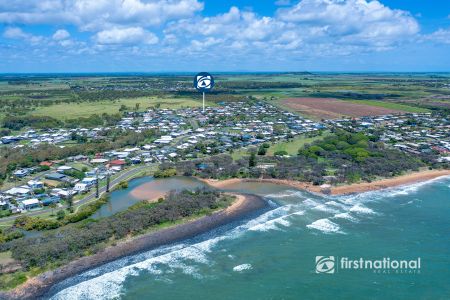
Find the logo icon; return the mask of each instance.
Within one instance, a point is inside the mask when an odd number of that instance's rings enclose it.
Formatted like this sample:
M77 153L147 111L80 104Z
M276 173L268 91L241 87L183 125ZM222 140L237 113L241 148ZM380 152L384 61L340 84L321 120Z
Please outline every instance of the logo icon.
M316 273L334 274L335 272L335 257L333 256L316 256L315 263L316 261Z
M214 86L214 79L212 75L208 73L204 72L201 72L196 75L194 79L194 86L198 91L202 92L206 92L211 90Z

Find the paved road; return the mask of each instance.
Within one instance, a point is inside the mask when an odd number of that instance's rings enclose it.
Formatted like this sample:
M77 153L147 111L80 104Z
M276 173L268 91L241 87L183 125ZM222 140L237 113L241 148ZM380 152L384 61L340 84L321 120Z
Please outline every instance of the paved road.
M118 184L122 181L126 180L131 177L139 173L148 168L152 168L152 165L141 166L130 170L125 171L115 178L110 181L110 191ZM19 216L35 216L49 212L46 208L42 210L33 211L26 213L22 214L18 214L6 217L0 219L0 223L9 221L13 220ZM95 197L95 190L91 193L87 194L85 197L80 200L75 202L74 205L75 208L81 205L94 199ZM104 186L99 189L100 196L106 192L106 186Z

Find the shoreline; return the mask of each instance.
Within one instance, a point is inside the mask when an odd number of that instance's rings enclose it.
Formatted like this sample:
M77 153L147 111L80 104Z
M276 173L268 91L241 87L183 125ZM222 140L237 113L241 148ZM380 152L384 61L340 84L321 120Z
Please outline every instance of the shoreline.
M196 178L215 188L222 189L234 184L245 182L256 182L269 183L288 186L314 193L334 195L344 195L379 190L404 185L431 180L444 176L450 176L450 170L427 170L423 171L415 172L390 178L381 179L371 182L365 182L339 186L316 186L311 183L293 180L279 179L262 179L240 178L234 178L223 180Z
M28 280L23 284L10 291L0 292L0 299L40 299L50 297L48 294L55 285L69 278L121 258L128 256L135 255L165 245L167 245L191 238L232 222L245 217L249 214L267 207L267 202L262 198L255 195L235 193L226 193L237 197L232 204L226 208L208 215L162 229L143 234L126 240L120 241L114 246L110 246L93 255L79 258L65 265L54 270L48 271Z

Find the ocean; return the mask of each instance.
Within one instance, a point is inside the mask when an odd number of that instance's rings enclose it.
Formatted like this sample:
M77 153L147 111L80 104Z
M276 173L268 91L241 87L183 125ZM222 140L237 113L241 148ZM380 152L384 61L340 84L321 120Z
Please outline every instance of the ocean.
M445 177L423 183L349 196L319 196L287 187L258 183L244 183L234 186L233 190L254 193L264 196L270 204L270 209L190 240L156 249L137 255L121 259L71 278L55 286L51 291L51 299L293 299L450 299L450 177ZM420 260L420 268L397 269L393 268L342 268L342 258L350 260L379 261L384 259L403 261ZM325 268L318 271L316 261L324 256L328 261Z

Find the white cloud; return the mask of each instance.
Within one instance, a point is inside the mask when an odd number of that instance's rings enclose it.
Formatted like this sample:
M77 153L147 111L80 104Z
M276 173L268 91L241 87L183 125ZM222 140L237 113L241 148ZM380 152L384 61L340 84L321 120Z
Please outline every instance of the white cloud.
M73 24L77 26L82 30L92 31L101 30L106 30L112 27L123 26L150 26L159 25L169 20L191 17L197 12L203 10L203 4L197 0L83 0L0 0L0 22L7 23L38 24Z
M67 31L63 29L59 29L53 34L52 38L59 41L61 40L65 40L69 38L70 37L70 33Z
M24 40L33 44L37 44L41 42L44 38L40 36L35 36L29 33L24 32L21 28L17 27L9 27L5 29L3 36L6 38L11 39L15 39Z
M273 16L263 16L249 10L232 7L224 13L206 17L199 14L203 9L202 0L14 0L0 0L0 23L15 24L57 24L62 27L67 24L73 25L80 31L87 31L92 34L91 39L77 40L64 29L59 29L47 38L46 47L64 47L64 53L114 53L118 58L123 55L162 56L169 55L184 59L207 55L223 60L229 59L237 62L251 58L256 61L265 60L281 60L347 56L359 53L388 50L408 42L420 39L418 22L411 14L405 11L392 9L375 0L278 0L276 4L283 7L277 10ZM37 38L14 27L10 27L11 32L5 32L5 37L30 41ZM426 37L442 43L448 40L449 31L443 30Z
M158 37L152 33L147 31L140 27L129 27L127 28L113 28L108 30L104 30L97 33L94 37L97 43L102 45L125 44L156 44L158 41Z
M419 31L419 26L416 20L412 17L410 13L400 10L394 10L385 6L378 1L356 0L303 0L292 7L277 10L277 17L281 20L295 24L308 30L317 30L321 31L323 36L327 36L337 42L341 42L347 44L366 44L382 46L388 46L406 38L416 35Z
M443 44L450 44L450 29L443 29L441 28L436 31L428 35L425 35L423 39L423 40L428 41L430 41Z
M10 27L5 30L3 36L10 39L26 39L29 35L27 34L21 29L17 27Z
M282 6L286 6L291 5L291 1L289 0L277 0L275 3L275 5Z
M226 48L241 49L241 53L257 52L273 54L281 50L294 51L298 54L303 53L309 55L315 54L319 56L325 53L335 53L339 55L348 55L354 52L380 51L389 49L402 42L416 38L419 28L417 21L409 13L399 10L393 10L376 1L358 0L303 0L289 7L278 9L274 17L260 16L252 12L240 10L234 6L226 13L212 17L198 18L182 20L171 24L165 31L165 35L178 36L178 42L181 48L185 45L190 45L187 51L196 51L200 49L200 44L204 49L211 48Z
M253 12L240 11L237 7L231 7L228 12L214 17L208 17L201 19L187 19L171 25L167 28L166 33L171 34L175 34L178 36L184 36L188 34L197 39L202 38L215 37L224 40L241 40L254 41L266 39L282 31L284 24L277 21L269 17L259 17Z

